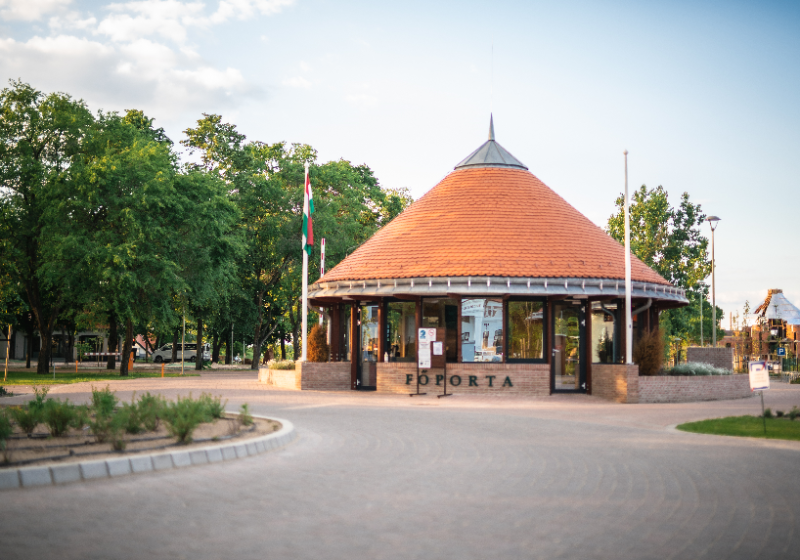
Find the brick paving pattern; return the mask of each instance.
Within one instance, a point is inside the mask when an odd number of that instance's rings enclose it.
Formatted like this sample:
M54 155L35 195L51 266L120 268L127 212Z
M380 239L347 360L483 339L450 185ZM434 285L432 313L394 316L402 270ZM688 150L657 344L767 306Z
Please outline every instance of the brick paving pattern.
M133 391L158 390L168 397L204 391L223 393L231 409L247 401L254 412L290 419L297 427L299 440L281 451L231 462L62 485L8 491L0 494L0 554L3 559L48 558L424 559L555 558L605 559L792 558L800 546L800 485L797 478L800 442L767 441L688 434L668 429L670 425L699 418L760 412L758 398L700 403L652 404L615 404L594 397L565 395L537 398L458 395L444 399L386 394L281 391L259 384L254 373L229 373L182 379L145 379L110 383L123 400ZM778 384L766 396L767 407L786 410L800 403L800 387ZM82 384L56 387L51 394L85 403L90 388Z

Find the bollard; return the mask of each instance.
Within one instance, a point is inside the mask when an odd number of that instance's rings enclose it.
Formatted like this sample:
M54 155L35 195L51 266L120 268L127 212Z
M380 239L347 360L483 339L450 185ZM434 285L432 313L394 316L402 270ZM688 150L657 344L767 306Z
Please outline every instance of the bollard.
M164 375L164 369L165 365L163 362L161 365L161 376L163 379Z

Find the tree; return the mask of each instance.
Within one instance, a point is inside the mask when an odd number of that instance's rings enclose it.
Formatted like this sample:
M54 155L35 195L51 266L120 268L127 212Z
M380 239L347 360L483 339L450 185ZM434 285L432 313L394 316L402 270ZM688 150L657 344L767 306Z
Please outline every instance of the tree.
M661 316L661 329L666 337L678 337L699 342L699 301L703 298L704 324L707 312L709 323L704 325L704 334L711 338L711 307L707 300L708 287L698 284L711 273L711 265L708 253L708 239L702 235L699 229L706 217L700 205L691 203L688 193L683 192L678 209L670 205L667 191L661 186L650 190L644 184L639 190L634 191L630 209L631 252L671 283L684 289L690 302L690 306L664 311ZM620 243L624 243L624 194L615 199L617 211L609 218L607 232ZM724 331L718 327L718 338L724 337ZM718 308L718 318L723 316L722 310Z
M13 80L0 94L0 227L3 234L0 243L0 273L6 274L22 288L41 338L37 372L47 374L52 342L52 335L67 288L64 276L51 273L54 269L48 260L53 252L57 253L61 238L60 229L68 224L68 216L53 217L52 210L60 203L55 192L65 186L74 184L72 162L82 152L85 135L95 121L82 101L76 101L64 93L43 94L27 84Z

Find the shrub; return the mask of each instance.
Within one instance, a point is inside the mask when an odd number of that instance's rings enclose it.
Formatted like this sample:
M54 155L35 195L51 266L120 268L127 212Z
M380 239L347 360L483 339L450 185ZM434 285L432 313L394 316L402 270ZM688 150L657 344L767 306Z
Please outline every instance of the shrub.
M778 418L780 418L784 416L784 411L780 410L776 410L776 413L775 413Z
M800 377L796 377L790 381L790 384L800 384Z
M144 431L144 427L140 415L138 406L133 401L131 404L123 403L121 408L116 411L115 416L119 417L119 423L124 430L130 434L138 434Z
M192 400L191 396L184 398L178 397L176 402L168 402L164 410L164 420L167 425L169 432L176 437L179 443L186 443L191 442L193 432L199 424L203 422L205 415L203 402Z
M198 400L203 405L204 411L205 421L210 421L214 419L218 419L223 417L227 400L226 400L224 404L221 401L221 396L214 397L210 394L203 393Z
M9 436L13 433L13 429L10 420L6 411L0 408L0 446L5 447L5 443Z
M59 400L50 399L44 403L42 414L42 419L49 429L50 433L53 437L59 437L68 431L69 427L73 424L75 416L74 406L67 400L63 402Z
M30 406L31 402L27 408L23 407L15 408L11 409L12 416L17 423L24 432L29 435L33 433L38 425L41 421L41 409L35 406Z
M270 363L269 366L270 369L281 370L296 370L295 362L290 360L286 360L284 361L278 361Z
M115 410L118 400L114 393L109 388L108 384L105 389L97 390L92 386L92 407L96 415L111 415Z
M241 407L239 418L240 423L245 426L249 426L253 424L253 418L249 411L249 405L245 402Z
M2 386L0 386L0 396L8 396L13 394L11 393L10 393Z
M656 328L649 331L644 332L633 351L633 360L639 367L639 374L646 376L656 375L662 366L664 353L664 344L662 334L660 329Z
M680 364L670 369L666 374L675 376L679 375L694 376L725 375L731 375L733 371L722 368L716 368L710 364L699 362L687 362L689 363Z
M308 340L308 360L311 362L327 362L329 355L329 347L327 343L327 333L322 325L316 324L311 330Z
M138 413L141 421L147 431L153 431L157 430L162 417L163 411L165 405L163 397L156 395L151 395L149 392L140 397L138 405Z
M43 408L45 403L45 399L49 391L49 387L45 386L41 388L33 384L34 396L34 400L28 402L28 407L37 409L41 411Z
M798 409L796 405L789 411L788 416L791 421L794 421L800 414L800 409Z
M764 410L763 415L763 417L766 418L773 418L773 414L771 410L772 409L768 407Z

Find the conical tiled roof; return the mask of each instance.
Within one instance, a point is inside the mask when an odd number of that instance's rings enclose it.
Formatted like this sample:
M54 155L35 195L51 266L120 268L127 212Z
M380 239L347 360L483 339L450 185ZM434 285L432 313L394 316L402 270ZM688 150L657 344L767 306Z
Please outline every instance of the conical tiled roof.
M770 289L764 302L756 309L754 313L768 319L779 319L793 325L800 325L800 310L786 298L781 289Z
M324 276L319 282L399 278L488 276L497 277L624 279L624 248L526 169L491 166L483 167L459 167ZM669 286L668 282L634 256L632 262L632 280Z

